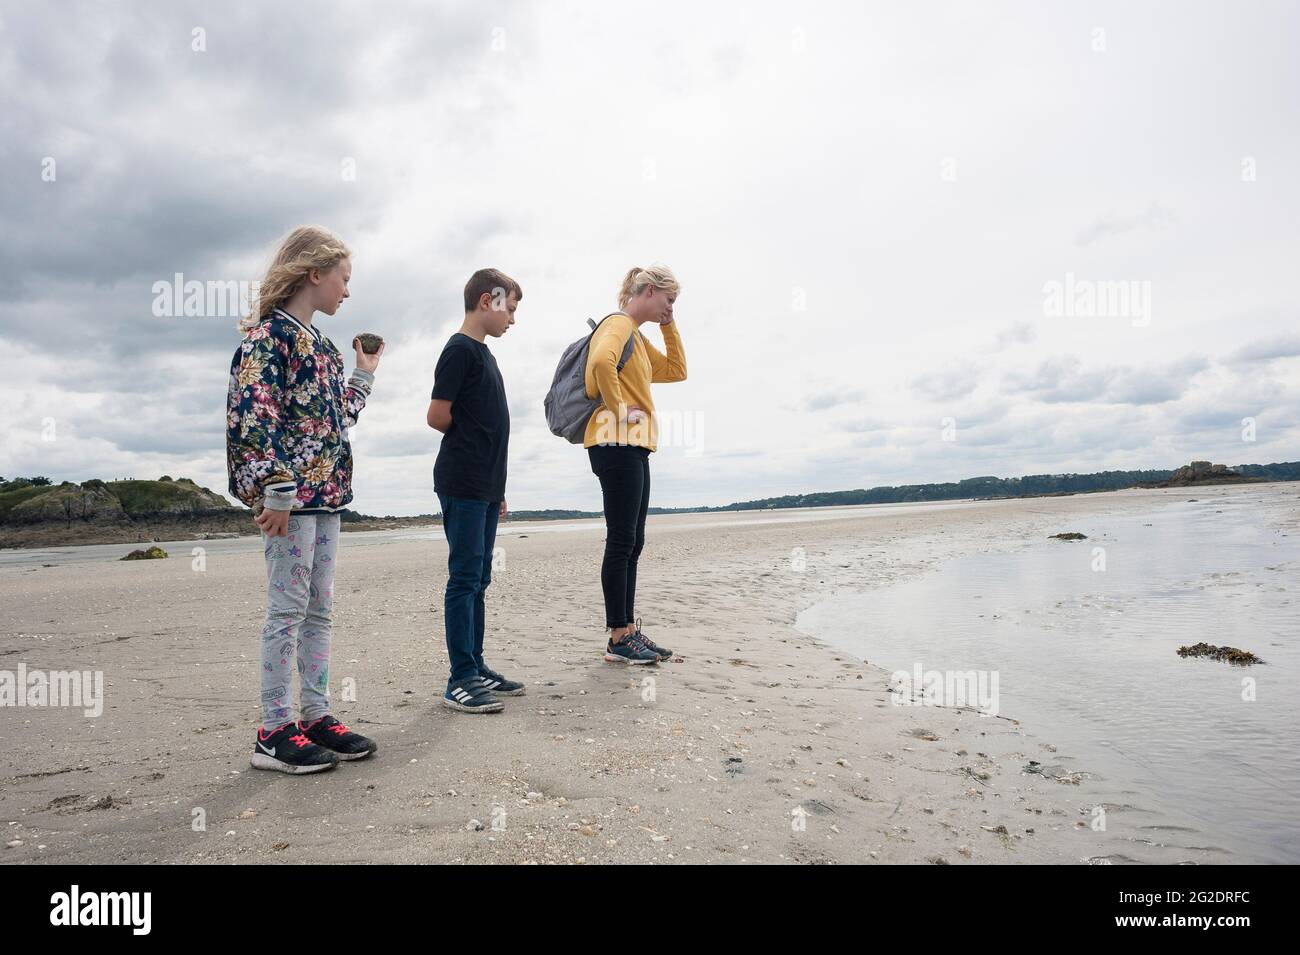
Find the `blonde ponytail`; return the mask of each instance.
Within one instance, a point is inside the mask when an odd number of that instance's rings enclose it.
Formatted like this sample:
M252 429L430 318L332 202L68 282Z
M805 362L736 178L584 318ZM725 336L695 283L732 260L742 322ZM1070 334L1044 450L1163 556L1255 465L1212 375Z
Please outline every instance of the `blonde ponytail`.
M671 270L666 265L654 264L647 269L636 267L629 270L622 283L619 294L619 308L626 309L631 299L640 294L649 285L675 296L680 293L680 285Z

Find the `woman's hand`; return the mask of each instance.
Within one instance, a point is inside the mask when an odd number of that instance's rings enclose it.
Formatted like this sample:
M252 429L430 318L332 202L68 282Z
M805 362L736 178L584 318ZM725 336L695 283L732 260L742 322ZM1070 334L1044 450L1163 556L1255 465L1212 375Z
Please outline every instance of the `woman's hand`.
M647 418L645 411L635 406L633 406L628 409L626 420L629 425L635 425L644 422Z
M504 520L507 515L508 509L506 500L503 498L499 507L499 520Z
M283 536L287 535L290 512L288 511L264 508L261 512L254 517L254 521L260 529L270 537Z
M381 344L377 352L373 354L367 354L363 351L359 341L354 339L353 343L356 354L355 366L359 370L373 374L376 370L380 359L386 347L386 342Z

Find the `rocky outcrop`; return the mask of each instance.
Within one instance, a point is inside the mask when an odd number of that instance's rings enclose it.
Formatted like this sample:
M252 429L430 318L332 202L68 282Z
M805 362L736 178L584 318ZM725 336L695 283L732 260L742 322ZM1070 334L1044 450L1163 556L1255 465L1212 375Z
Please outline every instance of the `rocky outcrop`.
M193 538L219 533L255 533L249 510L231 505L226 498L185 478L174 479L165 476L157 481L116 481L88 480L79 485L68 481L56 486L27 479L0 483L0 546L30 546Z
M237 510L224 497L198 485L186 478L172 480L165 477L157 481L111 481L107 486L120 502L126 515L133 520L162 520L224 514ZM103 482L85 482L89 484Z
M1261 478L1245 476L1223 464L1212 464L1207 461L1194 461L1175 470L1166 481L1137 485L1141 487L1170 488L1223 484L1250 483L1260 482Z
M65 524L77 523L103 525L126 524L129 520L121 502L108 488L104 482L91 480L82 485L66 482L20 502L8 510L4 517L4 524L27 525L45 523Z

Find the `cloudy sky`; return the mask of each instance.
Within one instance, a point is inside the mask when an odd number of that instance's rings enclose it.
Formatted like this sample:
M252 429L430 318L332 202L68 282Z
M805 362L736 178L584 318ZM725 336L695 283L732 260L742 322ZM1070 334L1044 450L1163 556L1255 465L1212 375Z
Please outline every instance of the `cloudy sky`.
M1300 19L1291 3L894 4L506 3L6 3L0 4L0 337L5 357L0 475L44 474L57 481L170 474L225 489L223 416L229 360L238 341L233 315L156 315L154 283L252 281L282 234L303 221L331 226L355 249L351 300L319 324L341 346L366 329L390 342L368 407L351 437L358 457L355 508L371 514L436 512L431 475L438 436L423 423L437 353L461 321L460 290L474 268L500 266L525 287L516 327L492 346L506 379L512 412L509 500L513 508L600 506L585 454L547 432L541 404L562 347L612 307L626 268L664 261L684 283L676 311L691 378L655 389L670 438L653 460L655 505L713 504L787 493L997 475L1300 459L1300 335L1295 278L1300 197L1300 61L1291 50Z

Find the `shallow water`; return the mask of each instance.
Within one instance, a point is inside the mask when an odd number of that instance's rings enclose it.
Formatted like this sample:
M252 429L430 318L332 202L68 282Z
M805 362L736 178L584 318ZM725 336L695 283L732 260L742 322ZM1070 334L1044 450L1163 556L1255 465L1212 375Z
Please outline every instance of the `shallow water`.
M1037 738L1056 744L1112 785L1130 787L1195 820L1200 829L1243 860L1300 862L1300 754L1296 687L1300 672L1300 609L1296 596L1300 536L1278 526L1295 513L1295 489L1275 485L1271 488L1189 491L1187 498L1135 516L1076 518L1060 531L1082 531L1086 541L1039 540L1009 552L976 554L947 561L932 572L870 591L836 596L805 610L796 623L800 629L889 670L988 670L998 674L998 712L1021 720ZM1248 667L1176 656L1177 647L1202 641L1254 650L1267 664ZM1245 681L1255 683L1255 700L1247 700ZM1104 569L1097 567L1097 548L1104 548Z

